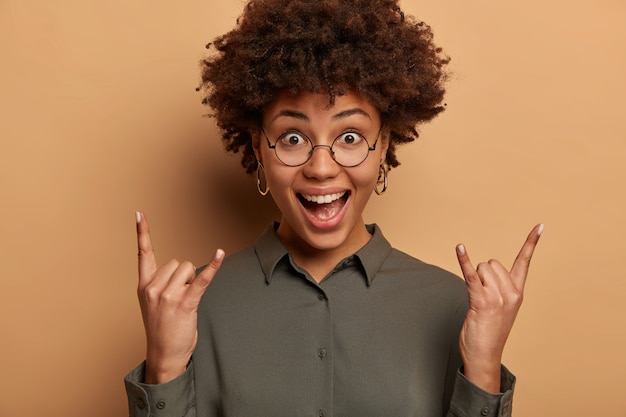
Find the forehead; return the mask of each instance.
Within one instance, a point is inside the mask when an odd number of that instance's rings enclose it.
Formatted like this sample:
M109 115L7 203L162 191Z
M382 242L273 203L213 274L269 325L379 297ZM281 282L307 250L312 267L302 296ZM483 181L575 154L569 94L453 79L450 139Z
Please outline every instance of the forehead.
M296 94L285 91L283 91L274 98L265 109L263 113L263 120L264 124L270 124L282 118L294 118L309 121L323 119L340 119L350 117L358 117L371 120L373 122L379 121L380 116L377 110L364 96L353 91L349 91L343 95L335 97L334 103L332 103L328 94L309 92L304 92Z

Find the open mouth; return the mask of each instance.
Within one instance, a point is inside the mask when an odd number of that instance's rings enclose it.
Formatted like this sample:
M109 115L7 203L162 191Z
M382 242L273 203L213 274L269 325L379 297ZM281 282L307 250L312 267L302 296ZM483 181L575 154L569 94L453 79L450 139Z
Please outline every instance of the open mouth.
M309 215L319 220L327 220L332 218L339 214L345 205L350 195L349 191L342 191L344 192L322 195L312 195L298 194L298 199Z

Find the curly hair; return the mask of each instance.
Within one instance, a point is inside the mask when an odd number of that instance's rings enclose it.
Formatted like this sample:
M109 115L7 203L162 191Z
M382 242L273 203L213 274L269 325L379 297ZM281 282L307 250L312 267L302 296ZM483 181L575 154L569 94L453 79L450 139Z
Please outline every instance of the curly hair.
M441 105L445 91L446 69L449 59L433 41L433 33L427 24L403 13L395 0L250 0L239 18L235 29L215 39L207 48L215 47L212 53L202 61L202 88L206 94L203 101L212 108L227 151L242 152L242 164L248 174L257 167L252 144L252 133L260 127L264 108L282 91L328 93L331 105L337 96L352 90L362 94L381 113L381 120L390 133L386 164L391 168L399 165L395 152L397 145L414 141L418 136L416 126L433 118L445 108Z

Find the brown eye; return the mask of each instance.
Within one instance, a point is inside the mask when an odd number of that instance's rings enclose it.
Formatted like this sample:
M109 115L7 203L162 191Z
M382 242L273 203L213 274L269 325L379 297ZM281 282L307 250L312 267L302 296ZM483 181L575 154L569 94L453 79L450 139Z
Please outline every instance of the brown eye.
M281 145L290 147L293 146L303 145L307 143L307 139L301 134L297 132L288 132L280 137Z
M355 132L346 132L339 136L336 140L338 142L342 145L358 145L363 139L363 137L359 134Z

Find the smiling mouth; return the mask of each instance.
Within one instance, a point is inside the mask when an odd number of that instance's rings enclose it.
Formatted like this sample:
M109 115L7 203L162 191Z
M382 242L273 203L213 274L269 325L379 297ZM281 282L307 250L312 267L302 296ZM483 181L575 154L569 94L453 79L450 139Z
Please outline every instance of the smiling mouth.
M332 218L339 214L345 205L350 195L349 192L344 191L344 192L322 195L312 195L298 194L298 199L309 215L320 220L327 220Z

